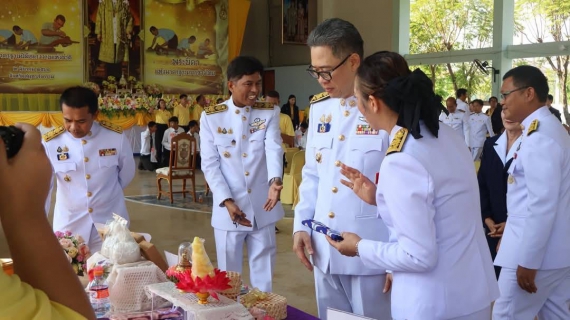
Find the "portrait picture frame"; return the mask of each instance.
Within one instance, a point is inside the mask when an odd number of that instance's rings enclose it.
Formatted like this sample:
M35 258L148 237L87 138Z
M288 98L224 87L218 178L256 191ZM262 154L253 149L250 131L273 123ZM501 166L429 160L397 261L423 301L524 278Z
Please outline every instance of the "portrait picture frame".
M316 6L313 4L314 0L281 0L282 4L281 5L282 13L281 22L282 44L302 45L306 45L307 39L311 29L311 24L316 20L311 17L316 15Z

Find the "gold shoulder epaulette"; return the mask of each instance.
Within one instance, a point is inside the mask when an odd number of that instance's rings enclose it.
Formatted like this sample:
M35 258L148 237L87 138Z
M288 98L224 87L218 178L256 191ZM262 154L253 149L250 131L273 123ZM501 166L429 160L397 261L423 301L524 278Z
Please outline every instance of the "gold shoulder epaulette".
M532 135L530 134L536 131L537 131L538 127L539 127L539 123L538 119L536 119L532 121L529 127L527 132L527 136Z
M104 128L115 132L121 134L123 133L123 131L122 127L119 126L107 121L100 121L99 124Z
M312 104L329 98L330 97L328 93L327 92L323 92L316 95L314 95L310 102Z
M402 149L408 134L408 130L405 128L401 128L396 134L389 147L386 153L386 155L392 154L393 153L400 152Z
M252 109L265 110L274 110L275 106L273 103L265 102L256 102L252 107Z
M205 107L204 110L207 116L208 115L209 115L226 111L228 110L228 108L226 104L217 104L219 105L214 105Z
M44 142L48 142L58 136L65 132L65 128L62 126L58 126L60 127L57 127L42 135L43 138Z

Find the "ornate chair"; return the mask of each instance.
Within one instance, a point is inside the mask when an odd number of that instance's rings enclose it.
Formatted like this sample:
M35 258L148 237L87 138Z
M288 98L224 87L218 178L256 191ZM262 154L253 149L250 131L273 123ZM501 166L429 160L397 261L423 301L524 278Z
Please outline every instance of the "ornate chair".
M185 133L181 133L172 138L169 165L168 167L160 168L156 170L157 176L158 194L157 199L161 199L162 194L169 196L171 205L173 202L173 193L182 193L184 198L186 197L186 193L190 193L190 191L186 189L186 180L190 180L192 184L192 195L195 202L197 202L195 183L196 146L196 139L190 135ZM172 184L173 180L182 180L182 191L173 191ZM168 181L168 191L163 191L161 183L163 179Z

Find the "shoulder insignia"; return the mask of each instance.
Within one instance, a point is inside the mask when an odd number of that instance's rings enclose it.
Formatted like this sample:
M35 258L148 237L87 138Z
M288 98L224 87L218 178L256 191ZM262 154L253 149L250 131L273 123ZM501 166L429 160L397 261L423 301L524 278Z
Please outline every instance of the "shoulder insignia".
M123 133L123 131L122 127L119 126L107 121L100 121L99 124L104 128L115 132L121 134Z
M401 128L396 134L389 147L386 153L386 155L392 154L393 153L400 152L402 149L408 134L408 130L405 128Z
M263 110L274 110L275 106L273 103L272 103L260 101L258 102L256 102L252 107L252 109Z
M312 104L326 99L330 98L329 94L327 92L323 92L316 95L314 95L310 102Z
M527 136L532 135L530 134L536 131L537 131L538 127L539 127L539 123L538 119L536 119L532 121L529 127L527 132Z
M65 132L65 128L63 126L59 126L42 135L44 142L48 142L58 136Z
M228 110L228 108L226 104L217 104L219 105L214 105L205 107L204 110L207 116L208 115L209 115L226 111Z
M457 111L464 113L465 113L465 111L461 109L457 109Z

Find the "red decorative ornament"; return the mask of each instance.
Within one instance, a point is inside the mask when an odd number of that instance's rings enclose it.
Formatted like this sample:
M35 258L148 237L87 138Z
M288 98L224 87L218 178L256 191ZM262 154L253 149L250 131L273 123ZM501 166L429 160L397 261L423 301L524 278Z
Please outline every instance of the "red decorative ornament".
M189 293L209 293L214 299L219 300L217 293L217 291L222 291L231 288L229 284L231 280L227 277L227 273L218 269L214 269L214 276L205 276L203 279L199 277L193 278L191 269L190 269L172 275L178 280L176 284L177 289Z

